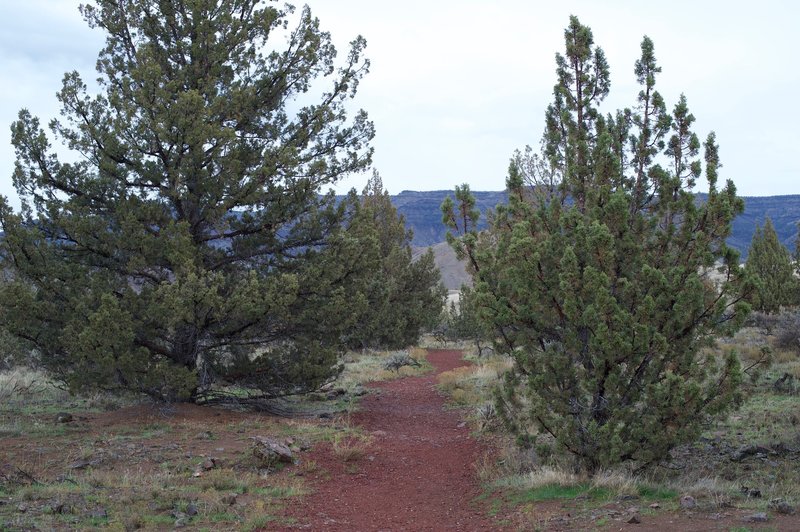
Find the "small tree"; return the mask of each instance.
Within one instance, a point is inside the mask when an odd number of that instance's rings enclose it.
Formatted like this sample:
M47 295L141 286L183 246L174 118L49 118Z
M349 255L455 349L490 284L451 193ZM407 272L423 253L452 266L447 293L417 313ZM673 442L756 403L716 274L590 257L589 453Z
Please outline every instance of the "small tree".
M480 316L480 309L477 304L474 291L468 285L463 285L460 291L458 302L451 302L447 314L447 329L446 334L448 339L456 341L461 340L468 341L474 344L479 356L483 356L484 352L492 342L492 334L486 323Z
M394 207L378 173L375 172L359 198L357 212L349 226L348 234L358 239L365 257L372 255L377 257L374 266L366 271L357 292L366 299L363 311L357 317L354 328L347 338L351 348L375 348L398 349L415 344L424 329L433 329L443 308L446 291L441 282L440 273L434 262L433 252L429 250L414 260L411 247L412 232L406 229L404 219Z
M797 281L794 276L794 269L791 256L788 250L779 240L771 220L767 217L763 227L757 227L751 243L744 270L757 282L757 287L752 294L751 301L754 309L766 313L777 313L782 306L793 305L797 290Z
M476 234L469 201L442 206L452 229L467 232L453 241L457 251L468 256L474 270L476 297L490 326L497 331L497 348L516 361L498 398L499 412L524 443L545 436L573 455L587 472L631 459L643 466L663 459L671 448L696 436L705 415L723 411L735 401L741 376L738 358L731 351L721 362L699 353L717 334L734 331L750 308L742 299L743 279L736 252L725 245L733 218L744 209L731 182L718 189L718 150L712 133L703 146L708 198L699 205L692 190L702 173L701 142L691 130L694 121L683 95L670 115L654 84L658 68L650 39L644 38L634 72L642 88L635 107L603 117L597 108L610 89L605 55L594 43L591 30L572 16L565 32L566 53L557 55L557 78L553 102L547 109L542 156L527 151L512 158L507 181L509 203L498 207L487 234ZM724 281L717 286L710 273L719 268Z
M36 351L40 364L74 389L132 390L171 400L204 400L215 396L217 383L232 382L267 397L314 389L335 375L358 299L349 297L361 266L359 243L342 232L348 206L322 190L348 173L362 171L370 165L373 126L362 111L349 119L347 109L369 64L362 56L366 41L357 37L339 68L336 64L337 51L308 8L303 9L294 28L287 28L292 8L279 9L259 0L132 0L124 2L101 0L80 9L90 26L104 30L107 42L97 61L101 93L92 97L77 72L67 73L58 96L64 119L51 122L52 133L76 154L77 163L60 163L37 119L23 109L11 130L17 157L14 183L24 205L18 214L0 199L0 224L5 234L0 255L15 271L15 280L0 286L0 324ZM286 43L275 40L284 31Z

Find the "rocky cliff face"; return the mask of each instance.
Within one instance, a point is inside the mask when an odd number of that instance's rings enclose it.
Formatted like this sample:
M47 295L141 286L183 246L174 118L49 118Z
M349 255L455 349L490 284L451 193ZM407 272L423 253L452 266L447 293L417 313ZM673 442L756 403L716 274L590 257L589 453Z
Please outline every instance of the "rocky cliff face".
M744 260L757 225L763 225L765 217L769 216L772 220L780 240L790 251L794 251L794 243L797 236L797 224L800 219L800 195L788 195L765 197L745 197L745 212L734 221L732 234L728 241L729 245L739 250ZM405 190L391 199L400 213L405 216L407 226L414 230L413 246L418 247L427 247L445 241L446 228L442 225L440 206L446 195L453 195L450 190L418 192ZM478 207L483 213L506 201L506 192L473 192L476 198ZM485 227L485 218L481 219L481 227ZM698 195L698 200L702 201L705 195Z

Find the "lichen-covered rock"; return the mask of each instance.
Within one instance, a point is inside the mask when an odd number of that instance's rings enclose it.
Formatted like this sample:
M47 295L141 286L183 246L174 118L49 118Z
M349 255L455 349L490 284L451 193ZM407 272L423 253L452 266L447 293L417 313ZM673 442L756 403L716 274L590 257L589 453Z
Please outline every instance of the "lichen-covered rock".
M252 437L253 443L253 455L260 461L262 466L267 467L271 467L279 463L294 463L294 455L290 448L284 443L270 438L262 437Z

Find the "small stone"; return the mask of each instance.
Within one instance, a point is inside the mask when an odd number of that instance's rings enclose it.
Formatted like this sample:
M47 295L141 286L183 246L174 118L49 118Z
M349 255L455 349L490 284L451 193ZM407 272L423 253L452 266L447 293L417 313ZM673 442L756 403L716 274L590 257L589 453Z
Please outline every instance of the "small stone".
M682 509L691 509L696 507L697 505L695 498L689 495L683 495L680 500L680 505Z
M634 513L628 518L627 523L632 524L639 524L641 523L641 519L638 513Z
M214 468L215 466L215 460L211 458L205 460L202 464L202 469L206 471L208 471Z
M196 516L199 512L197 507L195 503L189 503L187 506L186 511L186 515L191 516Z
M17 508L18 512L23 513L27 512L28 508L28 507L26 504L22 503L17 506Z
M91 518L100 519L104 519L108 517L108 514L105 508L100 508L89 513L89 517Z
M762 512L758 512L751 515L745 518L745 521L750 522L767 522L769 518L768 517L766 513Z
M741 486L740 491L746 496L752 498L761 498L762 495L760 489L756 488L750 488L745 486Z
M631 513L631 514L640 512L640 508L638 507L631 507L627 509L627 513Z
M230 506L232 506L236 504L237 500L237 494L233 493L231 493L224 496L223 496L221 500L223 504Z
M795 508L784 500L779 498L777 499L772 499L769 504L768 507L773 510L780 514L787 515L791 515L795 513Z
M78 469L76 470L84 469L94 464L94 461L90 459L82 459L84 460L79 460L68 465L68 469Z
M72 415L70 413L60 412L61 413L57 413L55 417L55 421L59 423L68 423L73 421L74 419Z
M183 517L176 519L174 523L174 528L182 528L186 526L187 524L187 519Z
M195 436L196 439L205 440L211 439L214 435L209 431L202 431Z
M657 502L655 502L651 504L650 503L649 508L653 509L657 509L661 508L661 505Z

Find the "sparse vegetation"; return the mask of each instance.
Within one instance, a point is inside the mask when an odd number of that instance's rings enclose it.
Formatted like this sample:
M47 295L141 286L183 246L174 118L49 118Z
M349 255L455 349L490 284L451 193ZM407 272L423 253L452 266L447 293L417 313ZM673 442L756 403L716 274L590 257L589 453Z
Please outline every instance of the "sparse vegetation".
M423 367L403 367L398 373L383 368L393 352L349 353L337 387L323 403L307 399L304 412L319 408L341 412L343 416L334 424L296 419L278 419L260 414L178 405L141 404L108 396L76 397L59 388L42 373L21 368L0 374L0 391L6 399L0 403L0 492L5 504L0 504L0 528L98 528L125 529L173 527L180 523L197 528L257 529L262 526L291 524L284 519L286 503L309 492L306 479L328 475L314 460L306 460L302 451L297 466L264 470L249 452L252 435L270 435L280 441L290 441L295 448L328 443L334 456L354 469L371 446L371 438L346 421L366 383L419 374L431 370L423 349L409 350ZM55 420L57 412L70 411L73 421L60 423Z
M454 405L462 407L473 428L493 446L476 464L476 472L485 486L487 500L492 500L496 511L511 508L522 514L535 513L531 503L555 499L569 501L576 515L588 516L609 502L631 500L636 505L658 503L659 511L679 510L679 496L689 495L696 499L699 510L711 512L734 508L763 512L771 500L780 499L795 505L800 503L800 473L794 465L800 457L800 400L794 391L776 391L774 384L782 375L794 373L800 365L800 355L777 348L777 338L758 327L749 327L739 331L733 338L723 338L706 355L720 357L733 347L741 358L741 365L747 368L766 346L776 351L772 364L744 383L742 406L721 419L704 418L699 439L677 447L659 467L640 472L624 467L604 469L591 476L575 472L569 459L552 440L542 437L533 445L524 446L504 432L495 417L488 423L480 410L488 404L512 364L508 357L496 356L482 359L474 365L443 373L439 377L440 389L446 392Z

